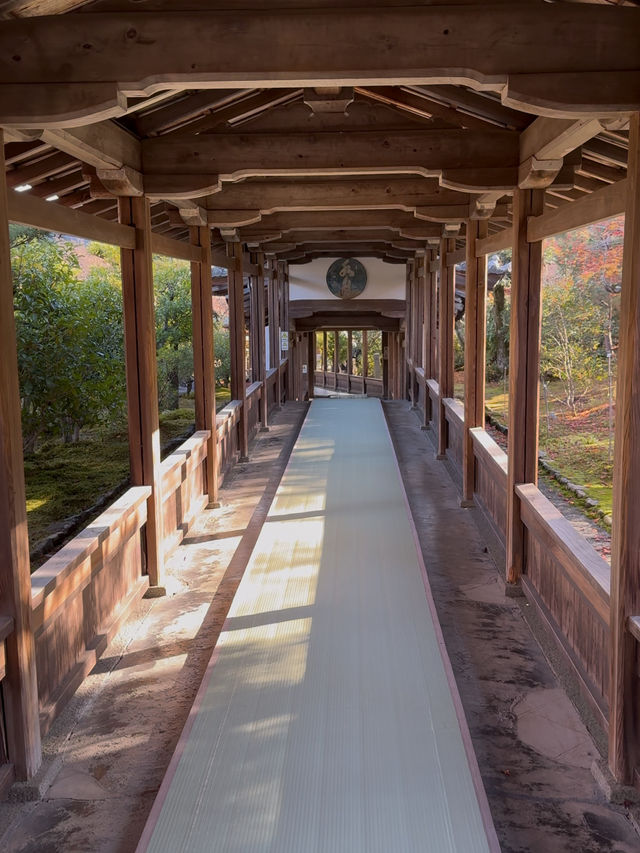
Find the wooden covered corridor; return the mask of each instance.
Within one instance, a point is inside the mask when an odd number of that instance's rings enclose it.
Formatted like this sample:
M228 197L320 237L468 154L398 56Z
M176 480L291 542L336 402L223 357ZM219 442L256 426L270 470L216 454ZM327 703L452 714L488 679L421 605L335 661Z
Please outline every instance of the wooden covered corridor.
M0 0L0 747L0 793L39 777L44 741L143 596L166 597L166 566L203 513L219 510L220 492L251 460L252 448L289 401L312 399L314 383L408 402L460 489L460 506L482 513L497 544L496 557L509 595L525 596L608 746L593 772L613 797L632 804L640 787L640 523L640 10L637 2L422 0L404 6L395 0L318 0L269 2L186 0ZM131 485L118 500L31 573L9 227L12 222L120 249ZM540 371L541 268L546 237L623 214L625 222L615 448L612 552L609 566L554 509L538 488L538 383ZM153 267L157 253L190 262L196 432L163 461L160 456ZM488 255L512 249L508 453L503 452L485 430L484 368ZM300 270L344 258L384 267L395 293L382 276L350 299L322 289L295 290ZM228 301L232 401L216 414L212 294L223 294ZM454 325L457 267L465 263L465 401L454 398ZM380 377L352 374L352 331L381 333ZM349 333L348 371L328 370L325 341L338 329ZM324 355L317 371L316 332L324 336Z

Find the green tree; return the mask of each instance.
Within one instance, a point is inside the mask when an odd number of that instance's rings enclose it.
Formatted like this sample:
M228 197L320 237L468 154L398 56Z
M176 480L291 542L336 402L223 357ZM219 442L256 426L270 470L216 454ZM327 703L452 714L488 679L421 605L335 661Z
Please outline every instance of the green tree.
M156 339L158 370L158 391L159 407L161 411L179 408L179 388L184 385L189 392L193 382L193 362L190 267L187 262L161 257L154 257L154 276L156 327Z
M40 438L58 433L67 441L77 441L82 426L91 426L121 410L124 404L124 370L122 346L122 314L120 292L109 282L95 277L86 282L80 281L78 261L72 245L31 229L13 229L11 236L22 416L25 450L32 451Z
M223 387L229 387L231 378L230 353L230 336L229 329L223 326L220 320L216 319L214 323L214 353L216 377L216 384Z

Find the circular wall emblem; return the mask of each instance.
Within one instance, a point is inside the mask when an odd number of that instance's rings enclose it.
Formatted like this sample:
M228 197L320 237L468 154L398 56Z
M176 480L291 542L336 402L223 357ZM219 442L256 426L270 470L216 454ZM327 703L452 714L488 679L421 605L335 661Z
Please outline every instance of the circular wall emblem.
M359 295L365 288L367 281L367 274L363 265L357 260L353 258L340 258L332 263L327 272L326 279L328 289L336 296L343 299L350 299Z

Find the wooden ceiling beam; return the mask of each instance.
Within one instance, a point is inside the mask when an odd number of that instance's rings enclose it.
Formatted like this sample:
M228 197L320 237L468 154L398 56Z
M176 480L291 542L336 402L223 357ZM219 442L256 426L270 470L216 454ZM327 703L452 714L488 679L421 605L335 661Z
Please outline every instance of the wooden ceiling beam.
M349 228L355 230L364 230L372 228L407 228L414 227L425 228L430 231L434 229L422 219L402 210L357 210L325 211L305 211L274 213L263 217L258 227L248 226L240 229L241 233L248 231L278 231L282 232L305 229L310 230Z
M208 196L203 203L208 211L258 210L263 214L279 211L375 208L396 207L410 211L419 206L458 204L466 204L472 199L469 194L441 188L435 178L396 176L391 175L385 178L375 178L308 180L273 180L224 183L220 192Z
M319 243L328 244L345 242L358 243L390 243L403 239L412 244L424 244L427 240L439 238L441 234L441 227L434 224L426 223L421 229L383 228L360 230L344 229L306 230L294 230L286 232L266 232L246 229L241 232L241 241L253 244L275 244L279 242L294 243Z
M434 177L464 169L472 162L474 180L481 184L484 171L489 190L495 188L493 169L501 180L517 178L519 138L515 132L490 130L482 132L455 130L416 130L400 132L363 131L346 134L340 132L296 133L215 134L185 138L160 137L142 141L142 152L146 192L155 197L207 194L217 190L220 181L230 181L253 176L293 177L307 175L356 175L410 174Z
M43 105L36 89L32 99L22 90L21 105L10 104L0 121L4 125L15 106L25 106L17 127L46 115L48 122L70 121L71 90L86 121L86 92L93 87L113 86L115 96L139 97L167 89L226 88L304 87L384 85L385 81L430 86L453 82L503 92L503 101L542 114L588 114L638 110L638 42L640 27L637 10L586 5L531 3L518 6L517 16L507 4L476 4L472 15L466 5L359 8L322 8L301 16L299 10L259 9L240 16L236 11L98 13L57 15L6 21L0 31L0 78L13 86L57 86L56 105ZM104 108L104 95L96 99L96 109ZM285 32L287 50L277 49ZM349 49L344 48L344 34L349 32Z
M112 122L103 122L82 127L65 129L44 129L39 136L43 141L79 160L96 168L107 169L117 169L126 166L140 172L142 163L140 143L132 134Z

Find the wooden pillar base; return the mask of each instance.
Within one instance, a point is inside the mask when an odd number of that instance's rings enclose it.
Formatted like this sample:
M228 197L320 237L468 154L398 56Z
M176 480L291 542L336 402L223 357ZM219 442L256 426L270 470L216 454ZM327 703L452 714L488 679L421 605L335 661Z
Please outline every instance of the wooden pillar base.
M149 586L142 597L146 599L151 599L165 597L167 593L166 587L162 585L156 585L152 586Z

